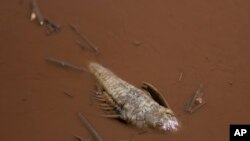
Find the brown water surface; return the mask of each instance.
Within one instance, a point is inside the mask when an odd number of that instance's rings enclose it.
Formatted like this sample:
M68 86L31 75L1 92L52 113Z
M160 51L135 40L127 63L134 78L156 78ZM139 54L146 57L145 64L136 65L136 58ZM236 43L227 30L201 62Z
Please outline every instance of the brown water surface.
M96 129L106 141L115 141L127 139L133 134L141 131L116 120L103 118L96 101L92 99L90 89L94 88L95 82L92 76L85 73L80 73L63 69L49 64L45 61L45 57L52 57L66 61L79 66L85 66L91 61L96 61L114 71L118 76L139 87L142 81L146 81L155 85L165 96L181 123L181 129L176 133L163 134L151 131L141 135L134 135L133 141L143 140L147 141L156 140L181 141L185 140L200 141L229 141L229 123L250 123L250 86L250 67L249 63L250 55L250 16L249 1L225 0L212 0L166 1L156 0L152 1L134 0L125 1L109 0L104 1L90 0L38 0L38 4L43 15L62 25L61 31L49 36L45 34L46 29L29 20L30 8L27 0L13 1L1 0L0 5L0 79L0 141L46 141L59 140L63 141L76 140L71 136L76 135L90 139L90 135L77 118L76 113L80 110L87 117ZM192 115L184 113L184 106L194 91L198 88L201 82L204 86L204 99L208 103ZM90 52L81 50L76 44L78 37L72 33L68 26L69 23L75 24L90 41L101 50L101 54L97 56ZM73 99L63 94L64 90L75 97ZM183 73L183 78L179 82L179 75Z

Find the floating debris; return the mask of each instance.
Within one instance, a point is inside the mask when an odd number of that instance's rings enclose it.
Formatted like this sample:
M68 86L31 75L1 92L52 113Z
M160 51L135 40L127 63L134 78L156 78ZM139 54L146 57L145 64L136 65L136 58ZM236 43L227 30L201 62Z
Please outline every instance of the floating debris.
M77 139L79 141L84 141L83 138L77 135L73 135L73 137Z
M74 96L69 93L64 91L63 93L67 96L71 98L74 98Z
M81 49L85 50L85 49L93 51L92 49L87 46L89 45L86 45L86 43L79 41L76 42L79 47L81 47Z
M79 67L65 62L54 58L45 58L45 60L51 63L59 66L65 68L73 70L80 72L88 72L88 70L84 68L81 68Z
M179 81L181 81L183 77L183 72L181 72L179 77Z
M36 0L31 0L31 11L30 20L33 21L37 19L39 23L40 26L41 24L41 27L44 23L44 18L40 12L40 11L37 4Z
M101 54L100 53L99 49L88 40L80 31L75 25L69 24L70 29L75 33L81 38L82 42L78 41L77 43L80 47L89 49L89 50L93 52L97 55Z
M43 17L38 7L36 0L31 0L30 6L31 4L31 9L30 20L33 21L37 20L40 26L45 26L47 29L47 34L50 34L54 32L58 32L61 28L61 25L59 24L57 24L53 22L47 18Z
M203 86L201 83L200 86L195 92L191 98L189 102L186 107L185 111L189 113L192 113L196 111L206 104L205 100L204 102L202 97L203 95L203 91L202 93Z
M87 119L87 118L80 113L79 111L77 114L77 115L80 120L85 127L89 131L92 136L94 140L95 141L103 141L103 140L98 133Z
M44 26L45 25L47 29L47 33L50 34L54 32L58 32L61 28L61 25L54 22L53 22L47 18L45 18L44 22Z

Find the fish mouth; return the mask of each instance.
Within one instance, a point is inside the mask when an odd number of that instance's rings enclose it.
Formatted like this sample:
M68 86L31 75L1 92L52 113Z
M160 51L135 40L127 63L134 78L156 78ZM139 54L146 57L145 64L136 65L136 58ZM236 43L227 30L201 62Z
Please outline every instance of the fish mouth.
M171 118L173 119L169 119L165 121L164 122L162 126L161 125L161 130L165 131L169 131L174 132L178 131L179 124L176 118Z

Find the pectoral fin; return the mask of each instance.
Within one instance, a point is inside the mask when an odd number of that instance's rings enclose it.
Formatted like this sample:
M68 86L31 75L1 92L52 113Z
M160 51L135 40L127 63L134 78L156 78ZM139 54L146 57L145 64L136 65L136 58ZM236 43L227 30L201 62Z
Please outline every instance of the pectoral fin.
M142 85L142 89L148 92L149 94L150 92L151 97L157 102L161 105L167 108L171 108L170 107L163 95L161 95L159 91L151 84L147 82L143 82Z

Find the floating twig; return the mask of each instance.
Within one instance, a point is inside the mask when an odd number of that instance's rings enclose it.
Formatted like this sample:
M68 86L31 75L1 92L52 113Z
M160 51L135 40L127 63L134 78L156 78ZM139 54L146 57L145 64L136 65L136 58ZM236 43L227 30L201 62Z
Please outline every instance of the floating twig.
M179 81L181 81L183 77L183 72L181 72L179 77Z
M88 49L97 55L101 54L100 53L99 49L94 46L93 45L89 43L90 42L86 40L81 42L78 41L77 44L84 48L87 48Z
M81 49L90 49L87 45L82 42L78 41L77 42L76 41L77 45L81 47Z
M44 24L44 19L41 13L40 12L40 11L37 4L36 0L31 0L31 11L30 20L33 21L34 21L36 18L41 26Z
M203 88L203 86L201 83L200 86L195 92L191 98L188 104L187 105L186 109L184 110L187 112L192 113L199 109L200 108L207 103L203 101L202 98L203 92L201 92Z
M46 62L47 61L54 64L59 66L65 68L73 70L80 72L88 72L87 69L78 67L78 66L73 65L62 61L57 59L51 58L46 58Z
M77 43L80 44L78 43L82 44L92 51L97 55L100 53L99 49L88 40L80 31L75 25L69 24L70 29L78 35L81 39L83 43L79 42Z
M46 26L47 30L47 33L50 34L53 32L58 31L59 31L61 27L62 26L53 22L47 18L44 18L41 13L38 7L36 0L31 0L31 12L30 19L31 21L38 20L40 26Z
M103 140L98 133L87 119L87 118L80 113L79 111L77 114L77 115L80 120L85 127L89 131L92 136L94 140L95 141L103 141Z
M69 24L69 26L73 32L74 31L78 36L80 36L81 38L82 34L75 25L71 24Z
M47 18L45 18L44 21L44 23L47 29L48 34L50 34L54 32L58 32L61 28L61 25L54 22L53 22Z
M83 141L83 138L77 135L73 135L73 137L80 141Z
M72 98L74 98L74 96L70 94L69 93L64 91L64 94L69 97Z

